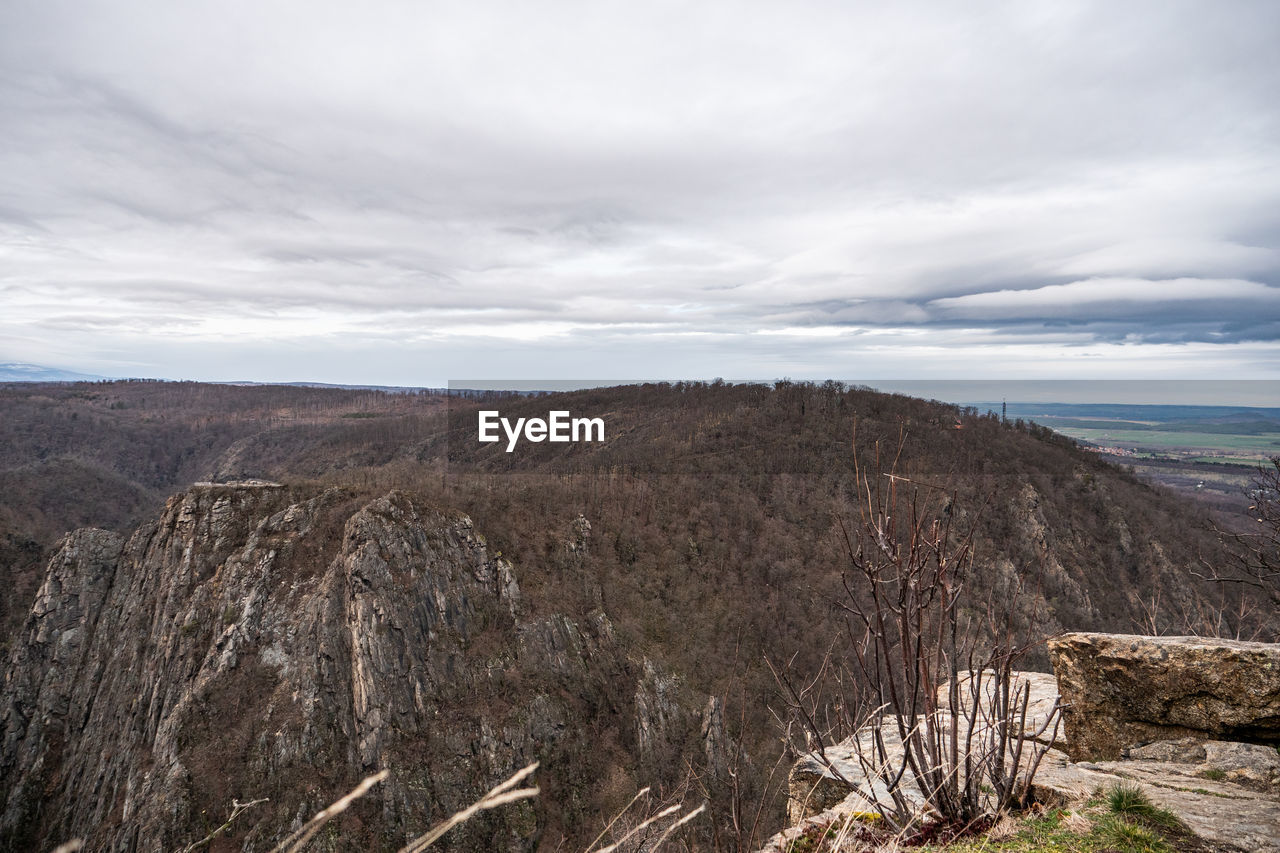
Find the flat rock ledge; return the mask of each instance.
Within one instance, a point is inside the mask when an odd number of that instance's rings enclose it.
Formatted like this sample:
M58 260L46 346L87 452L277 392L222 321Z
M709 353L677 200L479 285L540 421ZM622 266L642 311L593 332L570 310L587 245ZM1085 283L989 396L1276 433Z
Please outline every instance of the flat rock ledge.
M1121 782L1140 786L1152 802L1173 812L1198 836L1227 850L1240 850L1255 853L1280 853L1280 796L1255 790L1238 783L1223 780L1219 775L1256 772L1231 761L1223 762L1221 768L1203 764L1127 759L1112 761L1072 763L1063 752L1052 750L1045 756L1034 783L1035 797L1042 802L1058 801L1064 804L1085 798L1100 787L1105 789ZM1262 757L1262 762L1273 762L1280 768L1280 755L1272 749L1270 758Z
M856 735L823 750L802 756L794 765L789 775L788 819L793 824L833 807L850 797L849 806L859 811L872 810L874 801L887 801L890 795L881 780L868 778L861 756L873 755L872 731L865 727ZM1057 698L1057 686L1053 676L1045 673L1021 672L1016 674L1016 684L1028 683L1030 687L1025 733L1030 740L1043 728ZM903 749L895 717L882 717L881 729L891 761L899 761ZM903 791L909 801L923 804L923 794L912 784ZM939 687L938 705L946 706L948 685ZM1055 746L1062 749L1062 737L1060 732ZM961 686L969 676L962 673Z

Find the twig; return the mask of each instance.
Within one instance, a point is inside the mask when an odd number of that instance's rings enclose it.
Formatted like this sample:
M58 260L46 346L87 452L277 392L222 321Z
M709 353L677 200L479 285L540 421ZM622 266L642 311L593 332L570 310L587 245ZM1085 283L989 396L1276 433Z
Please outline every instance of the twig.
M261 803L268 802L269 798L264 797L243 803L233 799L231 813L226 822L215 829L203 838L182 848L180 853L189 853L210 842L229 828L233 821L244 811Z
M624 814L642 797L648 795L651 788L647 786L636 793L626 806L613 816L613 817L605 827L592 841L586 848L588 852L594 849L596 844L600 842Z
M538 795L540 791L537 787L510 790L534 772L539 767L538 763L534 762L516 773L490 791L474 804L456 813L417 839L400 849L399 853L419 853L424 850L455 826L466 821L479 812Z
M387 769L364 779L349 793L319 812L309 821L273 849L270 853L299 853L325 823L348 808L353 802L361 797L376 784L386 779L389 775Z

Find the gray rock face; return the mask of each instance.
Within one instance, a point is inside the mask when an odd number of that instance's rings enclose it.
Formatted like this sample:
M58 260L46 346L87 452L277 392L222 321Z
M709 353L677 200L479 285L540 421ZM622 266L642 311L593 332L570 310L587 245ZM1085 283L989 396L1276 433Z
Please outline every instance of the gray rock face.
M678 732L687 731L692 723L680 696L683 686L678 678L647 657L642 664L642 677L637 685L635 696L637 715L636 735L639 752L647 761L661 760L659 745L670 744Z
M224 820L232 799L272 798L238 820L229 840L261 850L370 773L386 767L392 775L344 817L341 844L350 849L395 849L520 766L564 749L586 713L610 713L604 685L638 681L615 646L607 618L583 626L559 616L526 623L512 564L491 555L466 516L445 514L395 492L369 503L335 489L304 499L275 484L200 485L170 500L160 519L139 529L126 541L106 531L78 530L62 543L9 662L0 707L0 850L40 849L76 836L101 851L157 851L181 848ZM525 849L536 843L543 822L533 803L525 803L480 816L446 839L458 849Z
M64 677L66 673L94 672L92 639L114 576L123 541L119 535L98 529L82 529L66 536L52 560L25 627L15 644L23 665L11 668L4 681L4 702L0 707L0 790L7 795L2 801L6 823L33 819L43 795L43 780L60 764L67 739L75 736L78 720L71 712L83 710L72 702L72 686Z
M1049 640L1049 650L1061 692L1069 756L1074 760L1119 759L1126 749L1151 742L1185 737L1264 744L1280 744L1280 645L1187 637L1161 637L1076 633Z

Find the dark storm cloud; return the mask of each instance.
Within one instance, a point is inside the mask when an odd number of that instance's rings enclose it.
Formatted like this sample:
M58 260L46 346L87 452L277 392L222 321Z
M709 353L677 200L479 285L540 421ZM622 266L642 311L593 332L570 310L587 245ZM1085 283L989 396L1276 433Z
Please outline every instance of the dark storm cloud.
M106 371L116 362L130 371L282 379L302 365L316 378L439 383L454 367L519 360L521 373L648 375L665 363L678 375L833 375L873 363L881 374L1023 370L1068 375L1102 363L1139 373L1234 370L1272 376L1280 365L1280 218L1279 7L1271 2L1088 4L1039 3L905 4L862 10L843 3L553 4L271 3L112 4L16 2L0 10L0 234L1 356Z
M1274 325L1271 320L1280 316L1280 288L1251 281L1192 278L1165 280L1102 278L1032 289L1004 290L937 299L927 304L937 318L944 321L1007 324L1038 320L1048 324L1096 325L1123 333L1126 338L1167 339L1192 340L1266 340Z

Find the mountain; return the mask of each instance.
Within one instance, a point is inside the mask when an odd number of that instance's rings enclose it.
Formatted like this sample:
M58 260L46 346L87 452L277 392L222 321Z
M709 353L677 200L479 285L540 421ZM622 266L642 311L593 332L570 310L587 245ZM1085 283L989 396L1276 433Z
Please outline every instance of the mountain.
M975 571L964 593L968 613L1008 609L1010 631L1031 639L1066 629L1180 631L1250 611L1247 600L1201 581L1201 565L1224 557L1200 510L1034 424L1011 425L977 411L827 383L637 385L549 395L466 397L297 387L118 382L0 387L0 533L10 612L0 765L1 849L30 849L85 832L93 849L170 849L196 840L225 817L230 800L271 797L227 832L227 849L260 848L376 768L392 774L333 829L346 846L389 850L531 760L540 760L538 800L487 816L441 842L455 849L584 846L640 788L652 785L656 801L710 800L710 817L691 825L689 840L702 849L749 849L781 824L784 795L775 772L790 711L771 665L802 685L844 648L847 557L841 524L859 514L858 471L913 495L917 512L973 532ZM606 441L574 444L527 443L514 452L473 441L481 408L530 419L559 409L603 419Z
M0 382L78 382L104 380L105 377L27 363L0 363Z
M431 815L460 809L497 779L537 758L587 777L607 774L611 759L636 745L614 718L635 718L634 698L644 681L614 641L606 617L580 623L561 615L528 616L511 564L491 551L466 516L446 514L396 491L370 501L338 489L298 491L258 482L194 487L170 500L162 514L126 539L110 531L82 529L64 539L19 639L0 711L3 734L0 834L10 849L34 849L54 838L86 837L92 850L166 851L193 842L230 799L271 798L257 807L244 841L258 844L284 836L299 812L314 813L369 772L394 767L376 802L361 803L343 823L347 849L402 845L429 828ZM547 815L524 805L471 822L449 840L456 849L522 849L530 830L544 831ZM587 729L615 731L621 743L595 738L588 748L577 735Z

